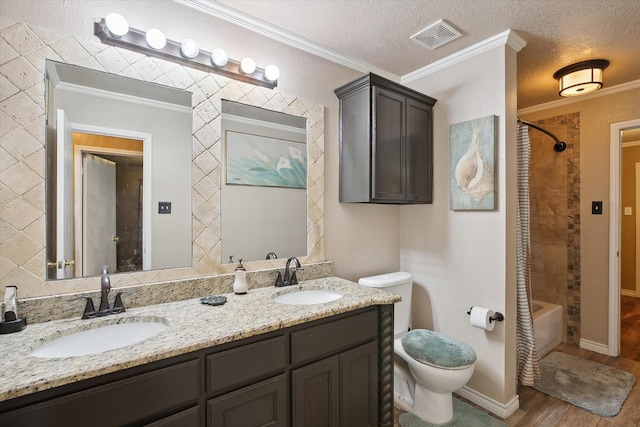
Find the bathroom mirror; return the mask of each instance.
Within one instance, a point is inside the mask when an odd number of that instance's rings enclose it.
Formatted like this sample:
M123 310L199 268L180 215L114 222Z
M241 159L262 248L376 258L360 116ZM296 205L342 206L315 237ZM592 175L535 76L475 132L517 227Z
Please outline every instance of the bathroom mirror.
M101 265L108 265L110 273L182 267L190 267L192 262L191 192L192 144L192 122L191 93L186 91L72 65L46 60L46 71L46 242L47 280L99 275Z
M300 117L222 99L222 113L221 128L223 136L223 160L221 182L221 252L222 262L240 259L251 261L278 258L299 257L307 255L307 118Z
M100 266L111 262L87 259L84 246L97 241L89 232L105 232L106 243L94 245L97 250L116 245L116 261L110 273L173 269L173 273L182 277L228 271L229 255L235 255L231 270L238 260L264 262L268 255L282 259L294 255L310 261L323 260L323 108L319 105L269 91L270 101L260 100L258 88L243 97L238 83L224 80L216 102L208 87L217 87L212 76L199 77L198 83L187 87L195 92L175 89L165 75L156 80L166 82L167 86L48 60L46 64L45 97L47 124L45 142L46 170L46 280L94 276ZM233 191L228 195L222 153L225 143L227 115L234 116L232 123L244 122L244 128L231 128L232 138L245 134L273 140L291 140L299 145L300 154L308 155L307 188L286 188L284 199L271 199L271 188L235 186L232 190L266 191L267 196L233 198ZM90 223L98 217L83 211L83 204L97 207L98 214L104 214L114 202L107 202L103 190L85 192L86 204L83 200L83 161L100 165L115 163L117 182L118 170L127 171L126 200L115 213L116 220L130 225L113 233ZM57 144L59 133L64 141L64 125L58 126L58 110L65 110L73 144ZM162 133L131 122L151 115L153 125L169 125ZM236 107L220 115L214 114L223 105L209 106L231 97ZM248 201L267 200L267 204L247 209ZM268 241L268 245L252 247L251 242ZM295 157L287 156L290 162L301 158L294 149ZM235 218L241 226L226 221ZM151 191L144 187L152 182Z

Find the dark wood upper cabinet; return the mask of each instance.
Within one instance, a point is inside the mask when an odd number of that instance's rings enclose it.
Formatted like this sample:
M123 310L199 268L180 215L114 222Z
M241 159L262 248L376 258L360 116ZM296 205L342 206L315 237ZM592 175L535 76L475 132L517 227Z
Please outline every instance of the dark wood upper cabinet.
M407 204L412 203L432 203L433 171L433 130L432 109L437 100L371 73L335 90L340 102L340 202L381 203Z

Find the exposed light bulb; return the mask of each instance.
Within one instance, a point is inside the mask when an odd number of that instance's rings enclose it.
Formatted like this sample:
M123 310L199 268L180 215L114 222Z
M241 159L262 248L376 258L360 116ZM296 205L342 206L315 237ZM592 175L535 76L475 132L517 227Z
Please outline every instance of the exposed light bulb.
M181 44L181 52L184 57L191 59L196 57L199 53L199 48L197 44L194 40L190 39L185 39Z
M270 81L272 82L276 81L279 77L279 72L280 74L278 67L274 65L268 65L265 69L265 78Z
M164 48L166 44L166 38L164 34L160 30L156 29L151 29L146 32L146 40L150 47L158 50Z
M129 25L126 19L122 15L115 13L109 13L105 18L105 23L110 33L115 37L121 37L128 33L129 29Z
M241 62L241 71L246 74L251 74L255 71L256 67L255 61L251 58L246 57L248 58L244 58Z
M211 55L212 57L212 61L215 66L221 67L227 64L228 60L228 56L225 50L218 48L214 50L213 51Z

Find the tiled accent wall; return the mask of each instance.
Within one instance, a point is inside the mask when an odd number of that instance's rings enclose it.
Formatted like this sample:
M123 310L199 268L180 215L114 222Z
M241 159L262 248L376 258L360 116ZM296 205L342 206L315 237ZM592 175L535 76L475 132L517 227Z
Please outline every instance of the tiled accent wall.
M45 281L45 126L44 71L45 58L187 90L193 93L193 157L192 186L193 267L118 274L112 277L112 286L117 287L194 278L232 272L236 265L220 264L220 224L221 100L226 99L307 118L308 180L307 256L299 259L304 263L324 261L324 106L272 90L251 85L99 43L97 38L86 40L17 22L0 30L0 290L7 285L18 285L20 298L51 295L99 289L99 277L54 281ZM244 263L249 271L283 266L284 259Z
M567 149L560 154L553 150L554 141L548 136L534 129L529 129L531 144L530 192L531 202L532 298L563 305L564 327L563 340L571 344L579 345L580 335L580 285L581 281L580 266L580 117L578 112L534 122L539 126L550 131L562 141L567 142Z

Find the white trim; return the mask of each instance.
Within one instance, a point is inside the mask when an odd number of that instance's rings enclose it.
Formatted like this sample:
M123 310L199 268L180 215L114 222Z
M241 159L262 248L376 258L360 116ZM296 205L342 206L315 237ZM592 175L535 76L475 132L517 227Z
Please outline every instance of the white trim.
M635 247L636 252L635 263L635 291L633 296L640 296L640 291L639 287L640 279L640 214L639 216L640 208L640 163L636 162L635 165L635 208ZM625 292L624 288L621 292Z
M610 169L609 232L609 284L608 325L608 350L607 354L611 356L618 356L620 343L620 261L619 257L620 239L620 166L621 149L620 132L627 128L640 127L640 118L623 122L614 123L610 124Z
M140 105L147 107L152 107L185 113L192 114L193 110L192 106L181 105L179 104L161 101L149 98L145 98L119 92L114 92L97 88L66 82L60 82L55 89L57 89L89 96L93 96L101 98L127 102Z
M500 46L508 45L517 51L521 50L527 44L514 30L507 30L503 32L455 53L412 72L402 76L400 80L401 84L406 84L415 81L462 62Z
M336 63L364 73L373 72L388 79L405 84L417 80L441 70L447 68L499 46L508 45L518 52L528 43L512 30L507 30L488 39L475 44L454 54L400 77L377 67L371 64L346 55L308 39L238 10L225 4L209 0L173 0L178 3L234 24L301 50Z
M497 401L486 396L467 386L465 386L455 392L455 393L479 406L500 417L506 419L519 409L519 396L517 395L513 397L510 401L505 404L502 404Z
M610 355L609 347L605 344L599 343L592 341L584 339L580 339L579 346L586 350L593 351L601 354Z
M523 108L518 110L518 115L524 115L554 108L568 105L588 100L599 97L605 96L640 88L640 80L633 81L610 87L606 87L586 95L577 97L565 98L529 107Z
M304 128L293 126L262 120L255 119L247 117L240 116L224 113L224 120L229 120L233 122L249 125L258 126L269 129L288 132L295 134L302 135L307 135L306 127Z
M398 82L400 77L360 60L348 56L322 45L247 14L222 3L208 0L173 0L179 3L215 17L226 21L301 50L331 61L365 73L372 72L389 79Z
M143 272L152 269L152 235L151 231L153 206L152 205L152 180L153 176L152 171L153 167L143 167ZM122 138L143 140L143 165L152 165L152 133L129 130L103 127L78 123L71 123L72 131L93 134L97 134Z

